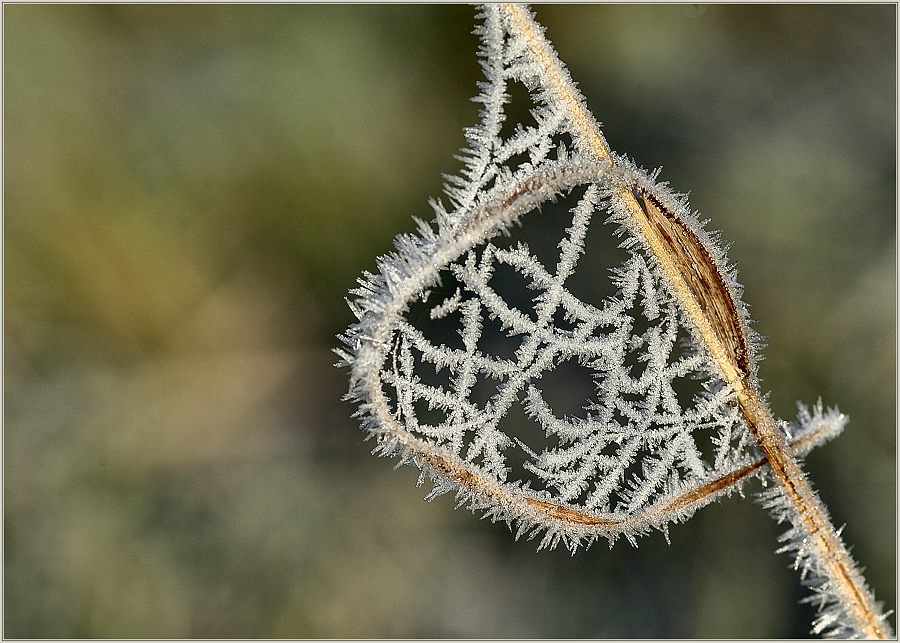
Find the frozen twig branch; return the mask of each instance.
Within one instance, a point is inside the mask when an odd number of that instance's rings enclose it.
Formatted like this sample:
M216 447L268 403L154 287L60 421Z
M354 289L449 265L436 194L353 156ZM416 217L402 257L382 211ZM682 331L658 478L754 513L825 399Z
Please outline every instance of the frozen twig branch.
M517 535L542 536L540 547L588 545L599 537L628 539L688 518L696 509L739 488L751 476L775 481L762 500L778 520L790 522L781 551L791 551L820 608L813 632L838 637L891 638L886 621L796 459L839 432L846 420L838 411L803 410L792 428L775 420L762 395L756 373L757 346L733 268L681 196L612 151L563 64L526 6L506 4L485 6L477 32L482 38L481 124L468 129L462 176L448 178L449 209L435 202L435 226L420 224L419 234L398 237L396 253L379 259L379 274L361 278L352 307L359 320L342 338L341 364L351 367L351 397L359 400L363 425L377 440L376 452L414 465L435 482L429 498L450 491L471 508L514 525ZM629 258L613 272L616 295L595 303L580 300L569 287L596 213L604 213L622 236ZM561 198L575 198L555 268L546 267L524 242L507 248L494 240L531 212ZM568 363L591 370L595 396L585 402L582 417L557 417L544 392L544 377ZM520 82L530 91L535 124L501 138L509 83ZM516 404L543 429L545 444L527 444L503 423ZM498 285L497 274L511 269L534 295L529 312L512 304ZM456 325L457 345L435 337L410 310L418 301L429 307L428 319ZM516 345L513 357L491 353L486 326L495 323ZM702 391L680 398L686 380L701 381ZM487 401L478 401L476 391L485 384L494 391ZM514 451L525 463L514 464Z

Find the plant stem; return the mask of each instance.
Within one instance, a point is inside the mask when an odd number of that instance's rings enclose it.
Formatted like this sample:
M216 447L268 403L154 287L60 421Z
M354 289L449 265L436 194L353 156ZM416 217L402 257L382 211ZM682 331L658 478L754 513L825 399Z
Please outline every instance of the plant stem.
M792 509L792 522L806 534L808 548L818 560L817 570L830 584L828 591L840 598L841 606L847 617L853 621L853 627L862 637L870 639L891 639L893 634L877 609L873 594L867 589L864 579L829 519L823 505L811 487L804 473L786 445L783 434L777 429L772 413L755 390L746 387L738 395L741 412L769 463L771 470L782 487Z
M671 240L643 207L632 189L623 186L619 192L673 291L726 382L734 391L741 414L765 457L791 508L790 515L795 527L805 534L805 549L817 572L825 578L827 591L836 598L851 627L862 637L882 639L892 637L890 629L881 616L860 572L842 542L778 428L771 412L749 375L723 340L722 332L706 312L709 306L698 298L696 285L689 284L690 266L685 265L686 256L673 253ZM525 38L534 57L543 68L543 78L549 90L567 106L573 137L599 161L612 164L613 160L610 149L597 123L555 52L525 7L505 3L501 8L511 26L511 30Z

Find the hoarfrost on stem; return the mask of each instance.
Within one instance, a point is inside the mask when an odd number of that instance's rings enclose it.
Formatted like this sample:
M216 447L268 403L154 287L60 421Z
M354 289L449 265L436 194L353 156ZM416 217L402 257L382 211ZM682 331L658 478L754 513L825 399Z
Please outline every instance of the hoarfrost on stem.
M418 234L397 237L396 252L378 259L378 274L365 274L350 306L359 321L342 336L341 364L351 368L350 397L359 401L363 426L377 441L375 451L415 466L436 483L429 498L454 490L461 503L515 526L516 534L543 535L539 547L575 547L599 538L634 537L681 520L755 475L778 483L763 499L778 519L791 522L783 550L794 552L804 580L822 600L816 633L846 636L890 636L890 629L795 458L840 432L846 419L836 411L802 409L796 425L775 421L760 391L755 368L759 343L752 331L733 268L686 202L624 157L612 153L568 73L528 10L514 5L488 5L482 12L480 56L486 79L480 84L481 122L467 131L461 176L446 178L450 208L434 201L434 225L419 222ZM571 285L592 226L610 223L628 257L611 272L612 293L592 299L577 296ZM545 260L525 242L505 243L514 226L557 199L575 199L552 261ZM552 401L554 373L575 367L590 374L590 391L575 412L559 412ZM521 83L529 93L533 123L503 134L511 83ZM513 293L500 287L499 273L514 274L521 284ZM508 418L518 415L539 426L539 434ZM487 329L506 337L505 354ZM594 283L608 277L592 273ZM439 323L446 334L432 332Z

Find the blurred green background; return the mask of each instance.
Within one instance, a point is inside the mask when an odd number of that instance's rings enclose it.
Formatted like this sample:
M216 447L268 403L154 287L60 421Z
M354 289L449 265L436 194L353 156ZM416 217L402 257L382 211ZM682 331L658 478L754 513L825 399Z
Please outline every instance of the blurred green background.
M578 553L544 552L463 511L453 511L451 497L425 504L414 471L371 457L343 396L347 373L333 369L335 338L353 319L342 298L397 233L414 229L409 215L431 217L425 199L441 194L441 172L456 172L463 127L476 121L474 11L467 6L130 6L4 5L5 202L4 465L5 637L806 637L813 613L787 557L773 554L781 530L757 504L735 497L701 511L670 535ZM760 373L777 414L792 419L796 400L837 404L852 420L843 436L808 456L810 475L881 600L896 607L896 481L895 6L619 6L537 6L538 14L616 149L663 173L730 240L757 330L768 338Z

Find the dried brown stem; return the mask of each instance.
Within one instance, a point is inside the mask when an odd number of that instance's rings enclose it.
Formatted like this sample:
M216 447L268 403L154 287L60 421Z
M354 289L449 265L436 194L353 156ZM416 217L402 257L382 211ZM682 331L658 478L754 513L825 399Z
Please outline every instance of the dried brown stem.
M844 603L844 610L861 636L869 638L887 638L892 635L880 616L860 574L777 427L771 412L751 380L745 329L721 270L697 236L656 201L629 187L621 187L619 194L641 232L645 243L666 276L674 295L696 328L697 333L728 384L734 390L741 413L766 458L777 481L781 484L799 522L796 526L806 532L810 547L814 548L833 591ZM514 30L525 38L534 57L544 68L543 76L549 87L568 108L573 136L600 161L613 163L610 149L599 127L551 46L525 8L505 3L502 8Z

